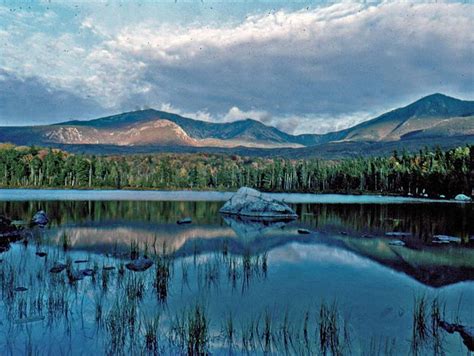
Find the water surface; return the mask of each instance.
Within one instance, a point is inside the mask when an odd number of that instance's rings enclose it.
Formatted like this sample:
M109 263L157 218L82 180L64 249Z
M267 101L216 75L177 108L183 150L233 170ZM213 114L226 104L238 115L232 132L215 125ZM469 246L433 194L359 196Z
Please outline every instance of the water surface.
M89 353L115 351L109 323L125 290L135 283L143 284L143 294L135 309L136 327L134 334L127 328L125 351L146 351L144 336L146 321L156 314L160 315L160 345L162 352L186 352L170 334L177 317L199 304L204 308L209 322L209 349L215 353L227 351L225 325L231 315L235 326L234 352L240 353L246 346L242 343L251 324L257 330L252 353L272 352L297 354L318 352L318 319L321 303L336 304L341 327L345 323L351 342L343 354L369 354L376 349L390 348L394 354L407 354L412 348L414 299L425 297L429 304L437 298L445 307L445 319L473 325L474 286L473 213L472 204L454 204L395 198L348 196L281 195L298 213L300 219L293 221L265 222L220 216L218 210L229 193L152 192L15 190L0 192L0 214L25 225L40 208L47 212L51 221L44 229L32 228L28 246L18 242L6 244L0 258L4 284L11 271L15 272L14 285L29 288L24 292L15 292L11 300L4 293L1 305L2 321L0 325L0 354L21 353L30 349L42 353ZM137 244L142 254L157 256L164 250L171 259L170 275L166 285L166 296L160 295L156 286L157 264L145 272L119 271ZM48 269L56 262L69 260L75 269L90 267L97 270L96 277L67 283L66 273L51 275ZM442 346L450 355L466 355L466 349L459 337L442 332ZM53 314L57 309L47 301L60 300L59 293L67 295L68 313ZM443 245L432 242L435 234L460 237L462 242ZM405 246L390 246L391 232L404 232ZM433 354L433 341L430 337L419 349L420 354ZM309 349L302 338L306 315L311 336ZM269 319L272 338L265 344L264 327ZM290 346L281 343L288 328L293 337ZM184 217L192 217L192 225L177 225L176 221ZM103 266L117 267L104 278ZM48 252L46 259L35 256L36 251ZM35 304L39 298L45 301L40 311ZM311 234L298 234L300 228L309 229ZM97 306L103 310L101 319L97 320ZM78 260L88 260L80 264L73 264Z

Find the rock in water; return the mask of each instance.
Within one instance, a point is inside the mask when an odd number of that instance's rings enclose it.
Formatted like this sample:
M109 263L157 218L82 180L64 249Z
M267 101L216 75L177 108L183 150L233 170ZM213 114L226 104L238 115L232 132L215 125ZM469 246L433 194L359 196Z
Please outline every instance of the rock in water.
M396 246L405 246L405 242L404 242L400 240L391 240L390 242L389 240L389 245Z
M468 202L472 200L471 198L463 194L459 194L457 195L456 195L454 199L457 201L461 201Z
M433 242L436 243L448 243L452 242L457 243L461 243L462 241L463 240L459 237L452 236L446 235L434 235L433 238L434 238Z
M42 210L40 210L34 215L32 219L32 223L37 225L40 226L45 226L49 221L49 220L46 213Z
M182 224L190 224L192 223L192 219L190 217L186 217L186 218L181 219L177 221L177 224L181 225Z
M310 230L302 228L301 228L296 231L300 234L310 234L311 232Z
M150 259L146 257L141 257L131 262L126 264L126 268L133 271L138 272L144 271L151 267L153 265L153 261Z
M53 267L50 270L51 273L59 273L66 269L66 265L62 263L55 263Z
M386 232L385 234L386 236L395 237L407 237L411 236L411 233L403 232Z
M265 194L253 189L247 187L243 187L238 190L224 205L220 210L221 213L243 216L248 216L266 218L297 218L297 214L288 206L283 202L276 200Z

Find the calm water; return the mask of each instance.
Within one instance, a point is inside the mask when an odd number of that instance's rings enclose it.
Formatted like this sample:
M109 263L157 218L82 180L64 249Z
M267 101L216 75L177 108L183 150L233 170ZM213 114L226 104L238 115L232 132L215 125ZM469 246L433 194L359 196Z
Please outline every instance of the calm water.
M245 348L250 353L314 354L319 352L319 316L321 303L336 305L342 354L407 354L412 349L414 300L424 297L427 302L428 320L432 301L436 299L445 306L444 319L474 326L474 225L473 205L371 197L281 195L297 212L300 218L291 222L262 222L223 217L217 213L228 193L200 193L102 192L98 193L84 192L26 191L0 191L0 213L20 225L29 221L35 212L41 209L47 212L51 221L45 228L28 230L29 243L2 243L4 252L0 254L3 292L0 307L0 354L44 353L59 354L88 354L102 352L146 353L147 322L159 314L158 350L164 353L186 352L178 331L180 315L184 321L196 305L204 309L208 326L208 349L215 354L228 354L229 347L239 355ZM138 243L141 254L169 256L159 258L169 264L169 277L157 287L157 262L146 272L121 271ZM49 270L55 262L70 260L73 269L91 268L96 271L94 276L70 284L65 272L53 276ZM124 332L114 324L114 311L125 308L125 294L138 285L142 293L130 306ZM459 336L441 332L441 344L448 355L467 355L467 350ZM443 245L432 243L435 234L459 237L462 242ZM392 232L406 232L405 247L389 245L391 240L400 238L385 236ZM434 340L430 335L417 350L421 354L433 355ZM230 319L235 330L232 342L228 340L227 326ZM192 217L192 225L178 225L175 221L184 217ZM25 291L5 292L8 285L29 288ZM311 234L298 234L298 228L310 229ZM37 251L48 252L46 257L35 256ZM118 334L125 344L120 345L114 335ZM114 270L104 271L103 266L115 266ZM304 335L305 324L309 335L306 341Z

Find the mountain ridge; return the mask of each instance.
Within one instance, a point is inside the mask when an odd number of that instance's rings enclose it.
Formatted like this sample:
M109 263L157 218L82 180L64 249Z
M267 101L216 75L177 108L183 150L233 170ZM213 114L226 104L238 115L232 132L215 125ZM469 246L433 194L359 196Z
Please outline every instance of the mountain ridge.
M404 143L411 147L418 141L425 142L436 141L441 144L445 142L471 142L474 135L474 101L461 100L438 93L424 97L406 106L389 111L372 119L346 129L325 134L310 134L292 135L253 119L238 120L233 122L217 123L191 119L180 115L152 109L133 111L86 121L74 120L50 125L17 127L0 127L0 142L10 142L21 145L72 146L94 145L100 154L100 146L116 147L125 146L137 147L137 151L144 151L137 146L160 147L179 147L183 150L193 147L222 149L231 148L243 150L247 148L266 149L283 149L290 148L306 152L310 151L312 147L321 152L338 147L351 147L352 151L355 143L364 146L371 143L374 148L383 144Z

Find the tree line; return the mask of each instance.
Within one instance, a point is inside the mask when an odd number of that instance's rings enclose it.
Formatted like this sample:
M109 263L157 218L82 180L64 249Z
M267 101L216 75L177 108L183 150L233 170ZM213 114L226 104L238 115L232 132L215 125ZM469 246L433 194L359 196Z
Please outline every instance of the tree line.
M355 158L330 161L315 159L250 158L246 157L210 154L162 154L106 156L71 154L60 150L35 147L18 147L4 143L0 148L0 187L74 188L157 189L234 190L242 186L249 186L263 191L282 192L318 192L358 193L369 192L386 194L444 196L450 197L460 193L470 195L473 187L474 167L474 146L464 146L445 151L424 149L416 153L396 152L386 157Z

